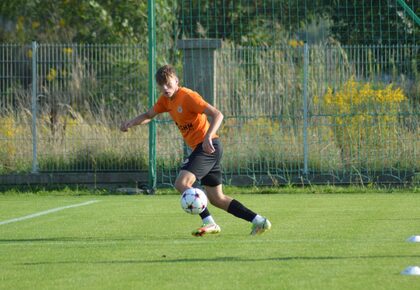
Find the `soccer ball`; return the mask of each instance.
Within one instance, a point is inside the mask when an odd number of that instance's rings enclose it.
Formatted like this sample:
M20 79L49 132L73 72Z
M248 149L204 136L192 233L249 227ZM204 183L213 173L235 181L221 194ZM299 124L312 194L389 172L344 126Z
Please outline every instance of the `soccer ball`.
M181 196L181 200L180 201L182 209L186 212L192 214L199 214L204 211L207 206L207 198L204 192L201 190L197 188L190 188L183 192Z

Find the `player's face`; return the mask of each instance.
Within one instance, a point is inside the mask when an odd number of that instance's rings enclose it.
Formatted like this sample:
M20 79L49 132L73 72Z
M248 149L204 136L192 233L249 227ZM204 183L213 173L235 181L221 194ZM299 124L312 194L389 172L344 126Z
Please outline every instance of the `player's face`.
M161 85L159 84L158 86L162 94L163 95L170 98L171 97L175 94L178 89L178 79L175 77L170 77L166 83Z

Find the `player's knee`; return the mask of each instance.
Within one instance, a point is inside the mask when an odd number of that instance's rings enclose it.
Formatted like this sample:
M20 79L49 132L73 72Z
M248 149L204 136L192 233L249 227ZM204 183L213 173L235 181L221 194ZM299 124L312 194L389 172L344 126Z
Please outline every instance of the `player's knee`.
M174 185L177 190L181 193L185 191L187 189L192 187L195 181L195 180L194 176L190 176L189 174L180 174L177 178Z
M177 178L174 185L177 190L181 193L185 191L185 190L189 188L188 184L185 179L181 179Z

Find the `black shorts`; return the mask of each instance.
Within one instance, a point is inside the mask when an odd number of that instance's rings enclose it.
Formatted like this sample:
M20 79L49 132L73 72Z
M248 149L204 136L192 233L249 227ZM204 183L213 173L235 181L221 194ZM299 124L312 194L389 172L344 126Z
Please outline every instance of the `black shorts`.
M181 170L186 170L194 174L197 179L201 182L201 185L207 186L211 186L213 187L222 184L222 171L220 162L223 154L223 149L220 140L217 138L212 140L213 145L215 149L215 152L210 154L203 151L202 143L198 144L194 150L187 158L183 163Z

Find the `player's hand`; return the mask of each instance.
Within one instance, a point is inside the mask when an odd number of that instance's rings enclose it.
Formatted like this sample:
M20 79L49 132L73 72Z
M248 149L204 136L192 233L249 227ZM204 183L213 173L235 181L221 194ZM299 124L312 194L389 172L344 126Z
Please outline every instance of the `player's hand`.
M205 138L202 145L203 147L204 152L211 154L215 152L215 149L212 143L212 142L211 138Z
M129 121L125 121L127 122L123 122L120 126L120 130L123 132L127 132L128 130L131 126L131 122Z

